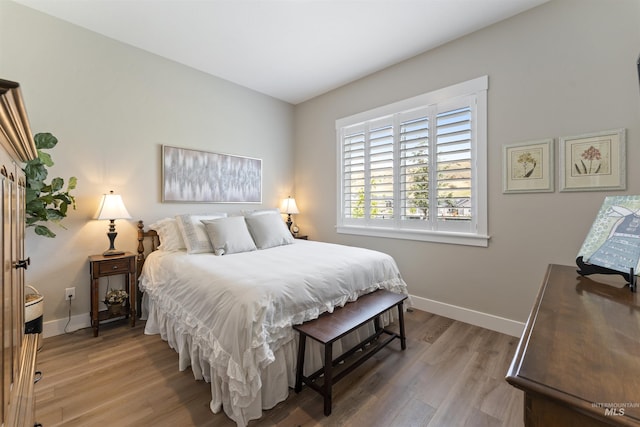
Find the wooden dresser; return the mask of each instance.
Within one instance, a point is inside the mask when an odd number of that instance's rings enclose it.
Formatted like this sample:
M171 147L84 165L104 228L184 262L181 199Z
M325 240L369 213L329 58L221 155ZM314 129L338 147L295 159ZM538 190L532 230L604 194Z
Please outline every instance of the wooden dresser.
M18 83L0 79L0 215L2 243L0 251L3 266L1 280L2 296L0 300L0 322L2 333L2 342L0 375L2 379L0 415L3 426L34 426L35 402L33 391L35 378L35 365L39 334L24 334L25 326L24 271L30 262L24 255L25 215L25 196L26 182L22 168L22 163L36 157L37 152L30 130Z
M506 378L509 383L525 392L524 426L545 426L580 427L613 425L618 426L640 426L640 298L627 287L621 288L605 284L577 274L575 266L550 265Z

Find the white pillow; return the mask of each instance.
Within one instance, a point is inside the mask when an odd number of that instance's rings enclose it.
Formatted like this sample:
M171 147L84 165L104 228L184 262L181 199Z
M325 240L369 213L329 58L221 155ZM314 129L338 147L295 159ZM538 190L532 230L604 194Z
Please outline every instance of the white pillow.
M254 216L259 215L270 214L275 213L280 214L280 210L277 208L270 208L272 209L251 210L247 211L243 209L242 214L246 217Z
M202 220L212 245L214 254L219 256L229 254L252 251L257 249L255 244L248 230L243 216L235 216L233 217L228 217L211 220Z
M167 251L175 251L185 249L186 246L179 229L175 218L164 218L150 225L149 228L155 230L158 234L160 242L160 246L156 249Z
M249 216L245 218L248 228L258 249L264 249L276 246L284 245L293 243L294 239L279 213L271 213Z
M187 253L192 254L198 253L213 252L213 248L210 242L204 225L201 221L204 220L209 220L226 217L227 213L212 213L208 214L201 214L197 215L189 214L179 215L175 217L181 234L187 249Z

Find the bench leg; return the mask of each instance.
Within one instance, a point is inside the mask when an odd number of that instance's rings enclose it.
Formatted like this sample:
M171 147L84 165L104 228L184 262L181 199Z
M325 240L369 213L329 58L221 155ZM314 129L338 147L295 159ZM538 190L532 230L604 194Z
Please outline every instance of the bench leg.
M399 323L400 331L401 349L404 350L406 349L406 341L405 328L404 321L403 302L398 303L398 309Z
M325 346L324 375L324 415L328 417L331 413L332 405L332 383L333 385L332 376L332 343L326 343Z
M306 342L306 334L300 333L299 336L299 344L297 360L296 376L296 380L295 389L296 393L300 392L302 387L302 383L304 363Z

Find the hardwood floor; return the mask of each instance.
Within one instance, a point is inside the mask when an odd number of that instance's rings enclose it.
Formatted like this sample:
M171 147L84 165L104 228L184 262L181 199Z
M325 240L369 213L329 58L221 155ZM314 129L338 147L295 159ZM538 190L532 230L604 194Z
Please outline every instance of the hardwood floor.
M504 378L518 342L516 338L420 311L406 312L407 351L400 351L399 342L392 343L334 386L333 411L330 417L323 416L323 402L320 395L306 387L299 395L291 390L289 398L272 409L264 412L263 418L251 422L249 426L437 426L495 426L518 427L523 425L523 394L506 383ZM91 328L46 339L38 357L38 369L43 372L43 378L36 386L36 420L47 427L62 426L236 426L223 414L212 414L209 409L210 388L206 382L195 381L190 370L178 372L178 354L157 336L143 335L144 322L138 322L136 328L120 323L101 325L99 337L93 338Z

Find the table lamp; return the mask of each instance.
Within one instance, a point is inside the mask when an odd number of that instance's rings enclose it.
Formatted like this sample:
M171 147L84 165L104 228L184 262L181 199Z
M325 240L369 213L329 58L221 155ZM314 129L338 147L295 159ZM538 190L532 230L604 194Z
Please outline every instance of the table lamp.
M110 248L102 254L105 256L115 256L124 254L124 251L115 250L114 244L117 234L115 230L115 219L129 219L131 218L124 204L120 195L116 195L111 190L109 194L104 194L97 214L96 219L101 220L107 219L110 221L109 230L107 234L110 242Z
M283 200L280 209L281 213L285 213L288 215L286 223L290 232L291 230L292 220L291 215L300 213L296 204L295 199L289 196L288 198Z

